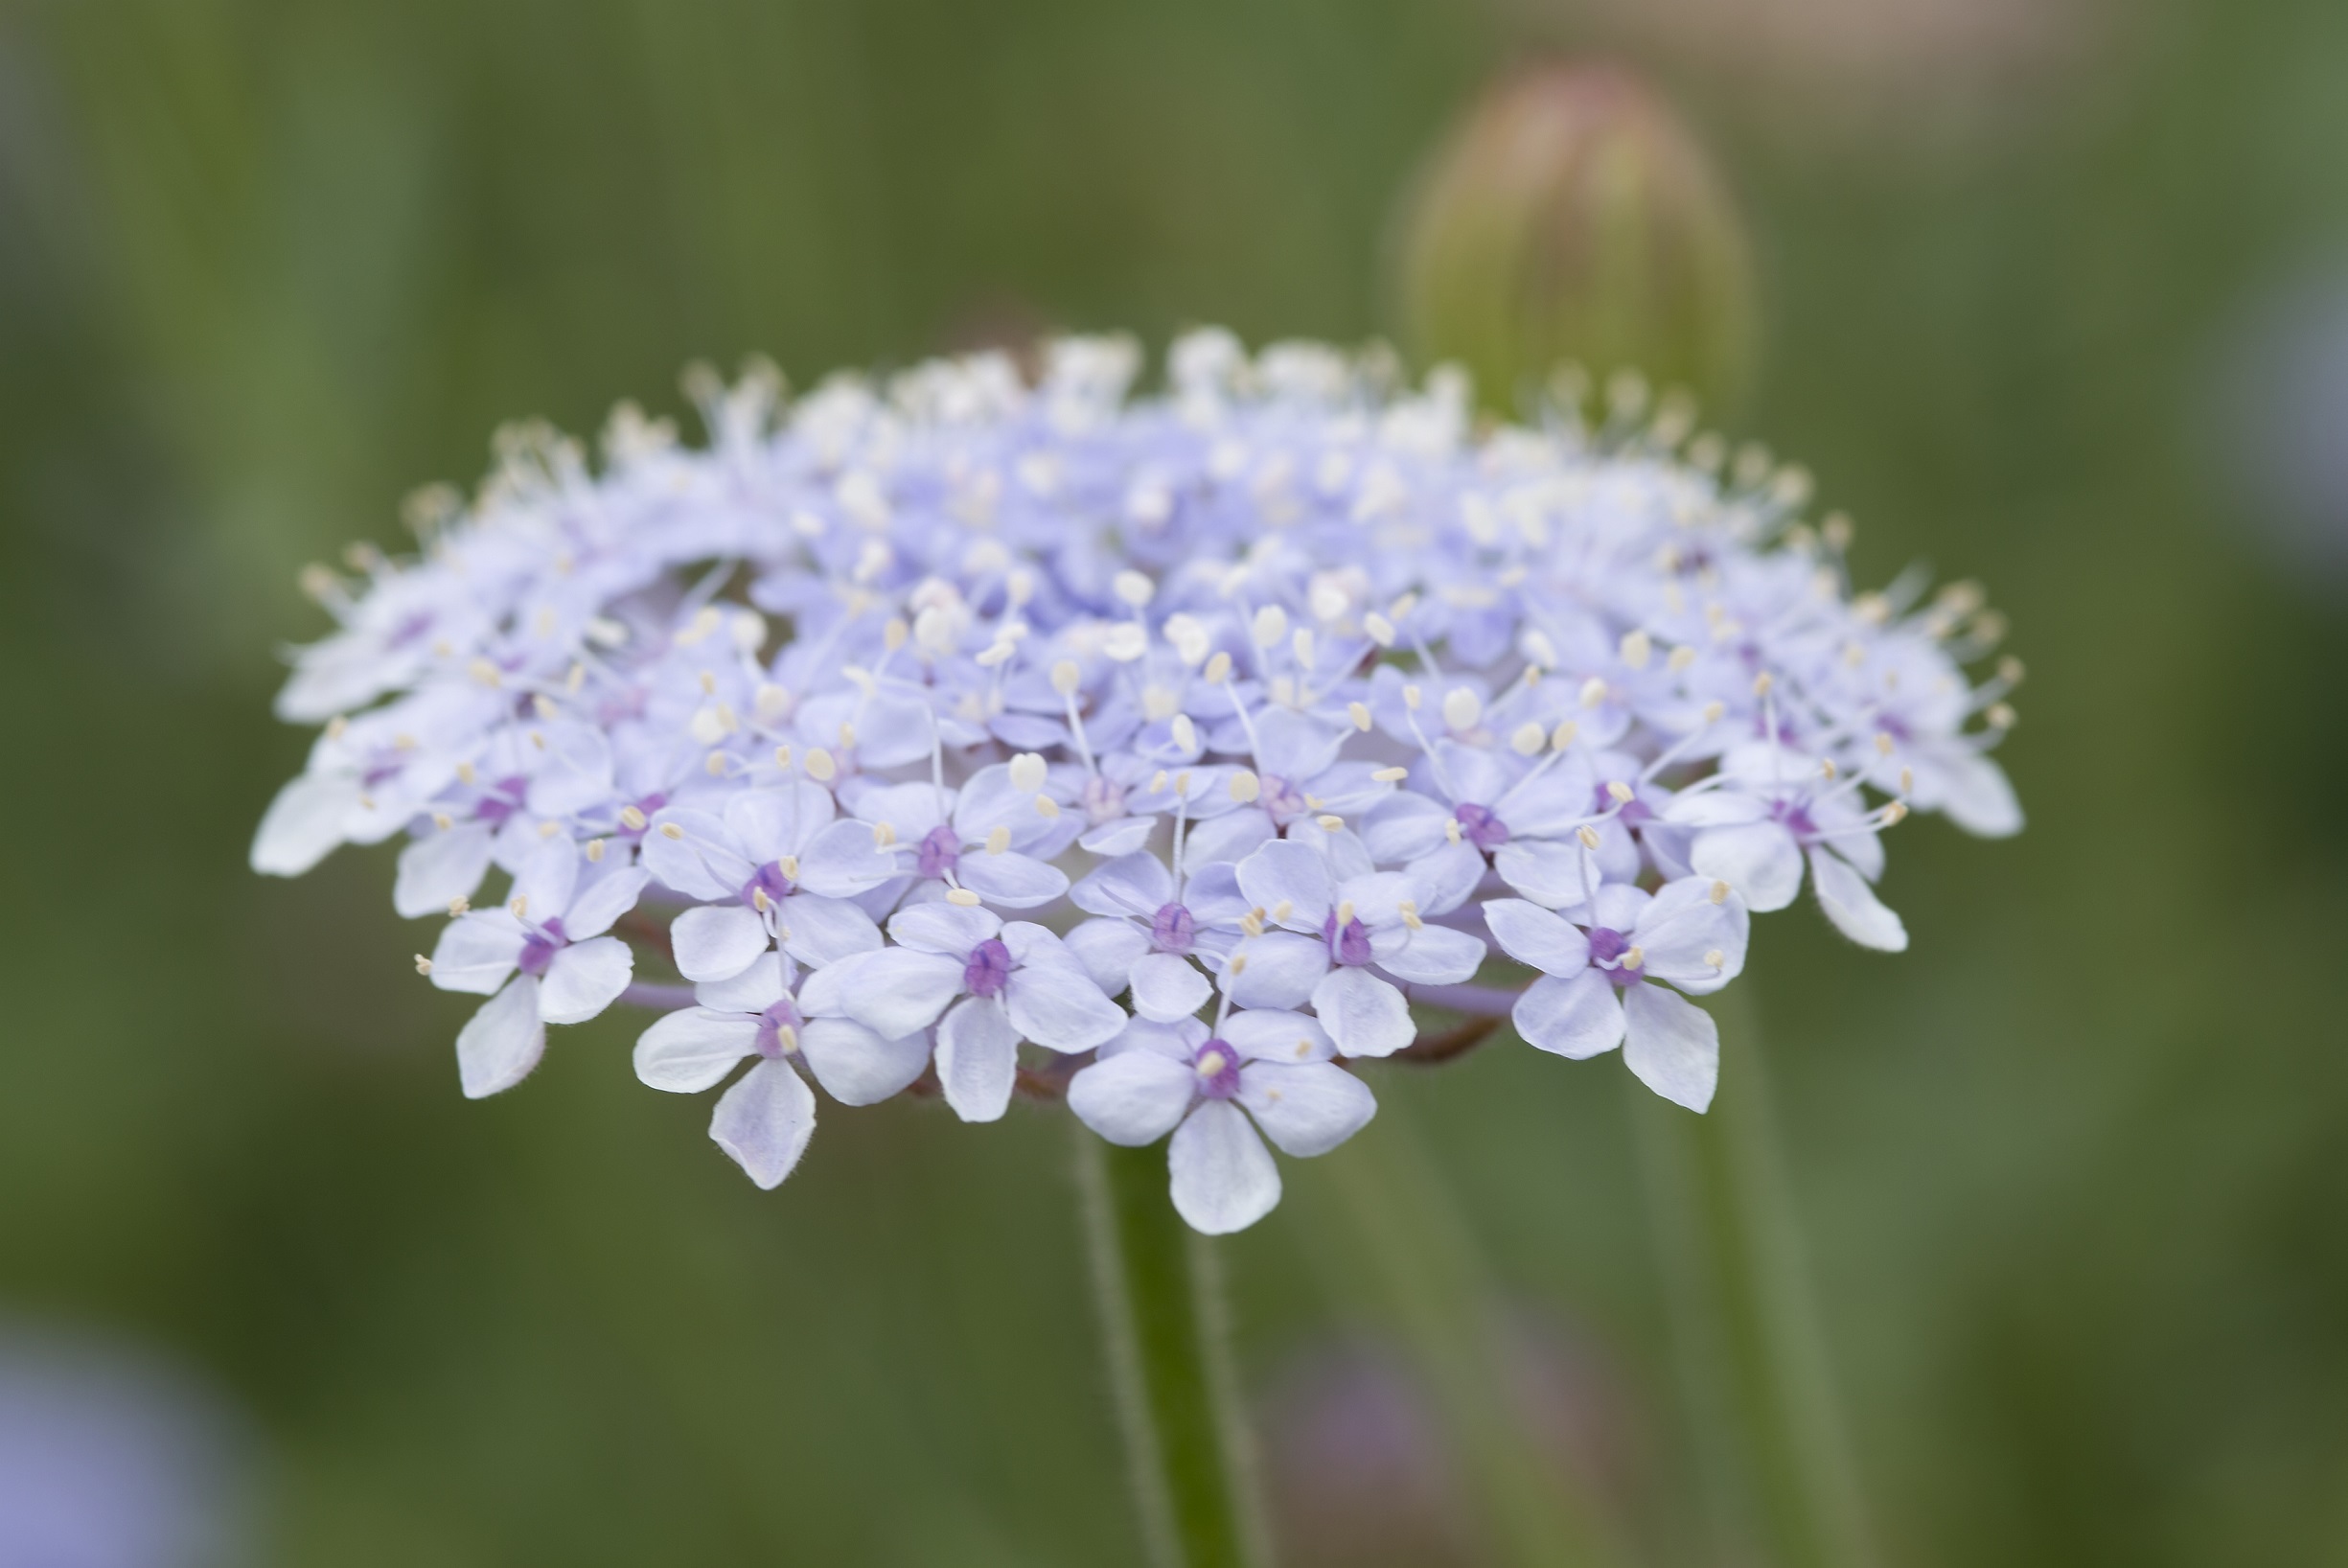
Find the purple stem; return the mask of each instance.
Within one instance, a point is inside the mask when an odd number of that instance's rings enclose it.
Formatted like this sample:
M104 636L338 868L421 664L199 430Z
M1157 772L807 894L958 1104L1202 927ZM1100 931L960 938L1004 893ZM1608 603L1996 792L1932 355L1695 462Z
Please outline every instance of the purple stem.
M1522 994L1518 990L1471 984L1407 984L1404 989L1410 1001L1449 1011L1475 1016L1499 1018L1508 1016Z
M693 1006L697 1001L691 986L635 982L628 985L619 998L622 1003L652 1009L670 1010Z

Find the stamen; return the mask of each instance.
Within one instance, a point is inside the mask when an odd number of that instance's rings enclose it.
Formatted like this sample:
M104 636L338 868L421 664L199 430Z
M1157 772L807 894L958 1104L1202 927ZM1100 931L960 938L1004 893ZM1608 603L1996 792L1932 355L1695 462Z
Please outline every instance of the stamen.
M1241 769L1231 776L1228 788L1232 798L1242 805L1252 803L1259 797L1261 792L1260 781L1257 775L1249 770Z
M1000 855L1007 852L1010 842L1010 831L1007 826L999 824L990 830L985 842L985 852L990 855Z
M585 857L590 863L600 863L605 857L607 849L607 841L601 838L588 841L585 846Z
M1584 680L1579 692L1579 702L1584 708L1595 709L1604 703L1607 693L1606 684L1602 679L1593 676Z
M1368 706L1359 701L1348 703L1348 716L1357 731L1368 732L1372 726L1372 716Z
M1627 804L1634 798L1634 793L1629 785L1620 780L1614 780L1607 783L1605 787L1609 796L1619 804Z
M1473 728L1482 714L1482 702L1474 691L1463 686L1454 688L1445 695L1442 704L1442 713L1446 726L1458 732Z
M1718 949L1707 950L1703 960L1708 967L1717 970L1723 967L1725 962L1725 955L1723 951Z
M1561 721L1551 733L1549 743L1554 751L1563 751L1573 744L1577 734L1578 726L1575 720Z
M414 964L416 973L423 977L429 977L433 969L432 961L426 956L419 954L414 956Z
M871 830L875 848L886 848L894 845L898 841L898 835L892 823L885 819L874 824Z
M1599 848L1601 841L1596 827L1586 824L1577 829L1577 837L1585 848L1594 851Z
M1520 755L1530 757L1541 751L1546 742L1546 735L1541 725L1534 721L1528 721L1513 731L1510 738L1511 749Z
M1341 817L1324 814L1316 819L1318 824L1325 831L1333 833L1342 830L1345 824Z
M470 911L470 900L462 894L449 900L448 907L448 913L452 918L459 917Z
M1375 611L1370 611L1363 616L1363 629L1380 648L1392 647L1396 634L1394 625L1383 615Z
M1723 904L1732 890L1730 885L1725 880L1715 880L1709 891L1709 901L1715 906Z
M1293 900L1281 899L1270 911L1274 923L1285 924L1294 912Z
M632 804L623 808L618 815L623 824L632 831L640 831L646 826L648 819L645 814L636 806Z
M1388 783L1400 782L1408 777L1408 769L1396 766L1376 770L1370 775L1374 782Z
M1232 661L1229 653L1218 651L1208 661L1201 676L1209 685L1222 685L1228 680L1232 667Z
M684 832L678 823L663 823L659 831L663 837L673 842L681 841L684 837Z
M821 748L812 748L807 754L805 761L805 771L811 778L820 783L830 782L837 774L837 765L831 752Z
M978 906L981 901L978 894L967 888L957 887L949 889L945 895L947 903L965 908Z
M1008 776L1013 787L1024 793L1034 793L1040 791L1047 778L1047 766L1041 754L1034 752L1022 752L1013 757L1008 766Z

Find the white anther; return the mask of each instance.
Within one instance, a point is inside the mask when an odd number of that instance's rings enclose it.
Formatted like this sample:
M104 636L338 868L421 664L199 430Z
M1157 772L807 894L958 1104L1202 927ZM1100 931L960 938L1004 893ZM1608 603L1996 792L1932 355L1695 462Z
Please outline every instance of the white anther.
M1255 802L1260 796L1260 781L1255 773L1243 768L1232 775L1228 788L1232 800L1243 805Z
M1348 718L1358 732L1368 732L1372 726L1373 720L1370 709L1366 704L1358 701L1348 703L1347 709Z
M723 619L722 612L713 607L703 607L687 625L677 633L674 639L677 645L690 647L705 639L719 629Z
M640 831L645 827L647 820L645 814L637 806L630 805L623 808L619 814L620 820L630 831Z
M1335 911L1336 925L1341 929L1353 921L1356 912L1354 904L1349 900L1340 902Z
M721 750L710 751L705 760L705 772L712 776L721 777L725 775L728 764L726 754Z
M1203 1079L1211 1079L1223 1072L1228 1062L1222 1051L1212 1049L1203 1052L1195 1065L1196 1074Z
M1416 901L1405 899L1397 902L1397 911L1405 926L1409 929L1416 931L1423 928L1424 923L1420 915Z
M1443 829L1447 842L1456 846L1462 842L1462 830L1457 819L1446 819Z
M1180 749L1186 751L1195 751L1200 748L1194 723L1186 713L1177 713L1173 719L1170 727L1173 740Z
M797 857L791 855L785 855L778 858L775 865L785 878L795 883L799 875L799 863Z
M1164 792L1167 786L1169 776L1165 769L1159 769L1153 774L1148 787L1148 793L1154 796Z
M886 848L898 842L898 835L892 823L885 820L874 823L871 830L875 848Z
M953 888L948 890L945 896L948 903L964 908L978 906L980 898L977 892L963 888Z
M831 752L823 748L811 748L805 757L804 768L809 776L818 782L829 782L837 773L837 764Z
M1706 724L1717 723L1725 714L1726 708L1722 702L1715 700L1707 703L1702 712L1701 717Z
M1363 627L1368 635L1380 647L1391 647L1394 640L1396 634L1393 624L1383 615L1375 611L1370 611L1363 616Z
M1611 798L1619 804L1626 804L1634 798L1634 792L1627 783L1620 780L1612 780L1605 785L1606 792Z
M477 771L470 761L457 763L455 772L460 781L468 785L472 785L477 783Z
M1001 855L1008 850L1010 842L1010 831L1007 826L999 824L990 830L985 842L985 852L990 855Z
M1725 962L1725 955L1723 951L1718 949L1707 950L1703 960L1708 967L1717 970L1723 967Z
M538 835L542 840L550 840L559 831L559 824L551 819L541 823L538 828Z
M1831 758L1820 760L1820 773L1822 780L1831 781L1838 777L1838 770Z
M1236 954L1230 958L1224 971L1226 980L1234 980L1244 973L1248 964L1248 959L1245 954Z
M1179 694L1170 688L1154 683L1145 686L1141 694L1144 719L1151 722L1167 719L1180 711L1181 700Z
M1418 601L1418 595L1415 592L1405 592L1394 599L1388 608L1388 615L1397 624L1408 619Z
M541 719L551 721L558 716L559 710L555 703L543 693L534 695L532 700L534 709Z
M1046 819L1055 819L1061 813L1061 806L1047 795L1038 794L1034 800L1034 809L1038 816Z
M662 824L659 830L662 837L673 842L681 841L685 836L682 827L676 823L672 822Z
M902 616L891 616L884 625L884 647L886 652L894 653L902 649L909 638L910 627Z
M423 977L429 977L432 972L433 966L431 960L426 956L419 954L414 956L414 962L416 973Z
M1597 708L1604 702L1607 694L1606 684L1602 679L1593 676L1584 680L1579 692L1579 702L1584 708Z
M752 891L752 902L754 910L762 913L768 910L772 901L763 888L753 887Z
M494 688L501 685L502 676L495 664L484 657L474 657L469 666L469 674L475 682L484 686Z
M1630 632L1622 637L1619 650L1622 662L1633 669L1644 669L1651 657L1652 642L1647 633L1644 629Z
M446 832L453 826L453 819L449 813L442 812L432 814L432 820L436 829Z
M1535 669L1554 669L1559 661L1554 642L1546 633L1536 628L1526 632L1521 639L1522 650L1531 666Z
M1684 644L1674 648L1667 660L1667 668L1675 673L1683 672L1693 664L1696 655L1692 647Z
M1253 619L1251 633L1254 641L1258 648L1268 649L1278 643L1286 634L1288 628L1288 617L1283 608L1276 604L1268 604L1258 609Z
M1464 686L1451 688L1443 698L1441 710L1446 726L1456 732L1473 728L1482 715L1483 707L1482 701L1473 690Z
M1262 936L1265 930L1262 916L1259 911L1252 911L1241 917L1239 922L1244 935L1251 937Z
M1894 753L1896 747L1894 737L1887 732L1878 731L1874 738L1874 746L1878 754L1887 757Z
M1905 819L1910 814L1910 808L1902 800L1894 800L1885 804L1881 811L1881 824L1886 827L1896 824Z
M1173 788L1177 796L1186 799L1189 798L1192 773L1186 769L1174 773Z
M1903 766L1899 774L1899 790L1902 795L1913 793L1914 780L1912 768Z
M1024 793L1033 793L1042 789L1047 774L1047 763L1041 754L1032 751L1016 754L1008 763L1008 778L1013 787Z
M1400 782L1408 777L1408 770L1404 767L1395 766L1375 770L1370 776L1374 782L1392 783Z
M1594 851L1600 847L1600 837L1596 828L1585 824L1578 829L1577 837L1585 848Z
M1117 572L1111 583L1116 597L1131 608L1139 609L1148 605L1155 593L1155 584L1144 574L1137 570L1128 569Z
M1202 673L1204 680L1210 684L1222 684L1228 680L1232 667L1232 659L1228 653L1218 651L1208 660Z
M447 908L449 915L452 918L459 917L470 911L470 899L463 895L459 895L449 900Z
M1769 672L1764 671L1756 677L1752 689L1755 697L1765 697L1772 691L1774 684L1774 676Z
M1645 955L1643 947L1633 945L1623 956L1623 967L1631 970L1643 969Z
M773 759L778 769L788 772L793 764L793 749L789 744L777 746L774 750Z
M1416 712L1422 706L1423 695L1420 687L1416 684L1405 684L1401 690L1407 709Z
M517 920L527 919L528 902L527 895L517 894L511 901L508 907L510 911Z
M1988 723L1998 729L2012 728L2017 721L2017 714L2010 704L1999 703L1989 708L1986 715Z
M1295 911L1293 901L1282 899L1270 910L1270 917L1275 923L1285 924Z
M1550 734L1549 743L1552 749L1562 751L1573 744L1577 734L1578 726L1577 721L1567 720L1559 723Z
M1116 623L1108 630L1101 642L1101 649L1104 655L1115 662L1131 663L1144 657L1148 649L1148 632L1139 622L1126 621Z
M1317 818L1318 824L1325 831L1333 833L1341 830L1345 826L1343 818L1334 815L1324 814Z
M1732 890L1727 881L1715 880L1710 888L1708 896L1711 903L1716 906L1724 903Z

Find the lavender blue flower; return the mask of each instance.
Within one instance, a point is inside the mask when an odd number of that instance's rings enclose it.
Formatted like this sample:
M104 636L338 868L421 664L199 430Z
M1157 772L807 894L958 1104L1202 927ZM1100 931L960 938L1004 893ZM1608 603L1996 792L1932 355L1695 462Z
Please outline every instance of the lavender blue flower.
M1907 932L1879 896L1883 831L1913 811L1938 811L1977 835L2018 831L2021 812L1991 751L2011 725L2015 661L1973 680L2002 629L1971 586L1853 595L1843 565L1848 524L1803 522L1807 477L1692 433L1685 410L1631 389L1600 419L1559 405L1531 427L1477 427L1456 371L1400 387L1385 357L1278 343L1251 357L1226 333L1176 342L1162 394L1135 396L1141 357L1122 338L1055 342L1031 384L1001 355L931 362L882 382L840 376L790 404L772 372L688 378L710 435L698 450L625 406L605 433L601 462L538 427L509 431L477 496L417 507L418 556L355 550L351 577L313 567L305 582L339 630L295 654L280 715L325 725L305 769L269 805L251 851L257 871L298 875L339 845L405 837L393 895L402 915L449 920L419 968L437 985L488 998L458 1040L465 1093L499 1093L536 1068L547 1030L632 1000L669 1007L637 1045L638 1075L673 1093L721 1085L711 1136L763 1187L794 1169L815 1124L815 1085L844 1105L935 1093L968 1121L995 1120L1024 1085L1126 1144L1168 1137L1176 1206L1202 1231L1242 1228L1278 1201L1273 1147L1305 1157L1341 1143L1375 1111L1353 1062L1413 1049L1414 1003L1508 1009L1527 1042L1572 1058L1614 1049L1656 1092L1700 1112L1717 1081L1717 1035L1693 1003L1742 969L1749 914L1789 906L1807 878L1830 921L1865 947L1902 949ZM1511 962L1533 974L1520 992L1466 982ZM509 880L496 905L471 907L494 872Z

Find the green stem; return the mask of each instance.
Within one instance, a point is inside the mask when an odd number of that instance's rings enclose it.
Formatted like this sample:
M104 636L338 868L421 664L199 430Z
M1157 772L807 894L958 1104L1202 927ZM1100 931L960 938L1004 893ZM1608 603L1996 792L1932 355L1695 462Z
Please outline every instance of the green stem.
M1428 1386L1477 1505L1489 1560L1514 1568L1583 1568L1621 1560L1621 1550L1584 1488L1535 1441L1516 1389L1491 1273L1438 1166L1397 1095L1382 1108L1376 1124L1324 1160L1323 1178L1334 1187L1394 1323Z
M1170 1205L1164 1148L1113 1146L1079 1127L1079 1172L1098 1304L1143 1533L1153 1568L1262 1568L1268 1560L1229 1356L1229 1330L1218 1260L1209 1241L1189 1230Z
M1713 1007L1724 1026L1721 1087L1708 1115L1694 1116L1661 1099L1627 1075L1667 1286L1675 1351L1723 1548L1742 1561L1758 1547L1769 1568L1865 1568L1874 1561L1853 1466L1834 1395L1749 1003L1724 995Z

